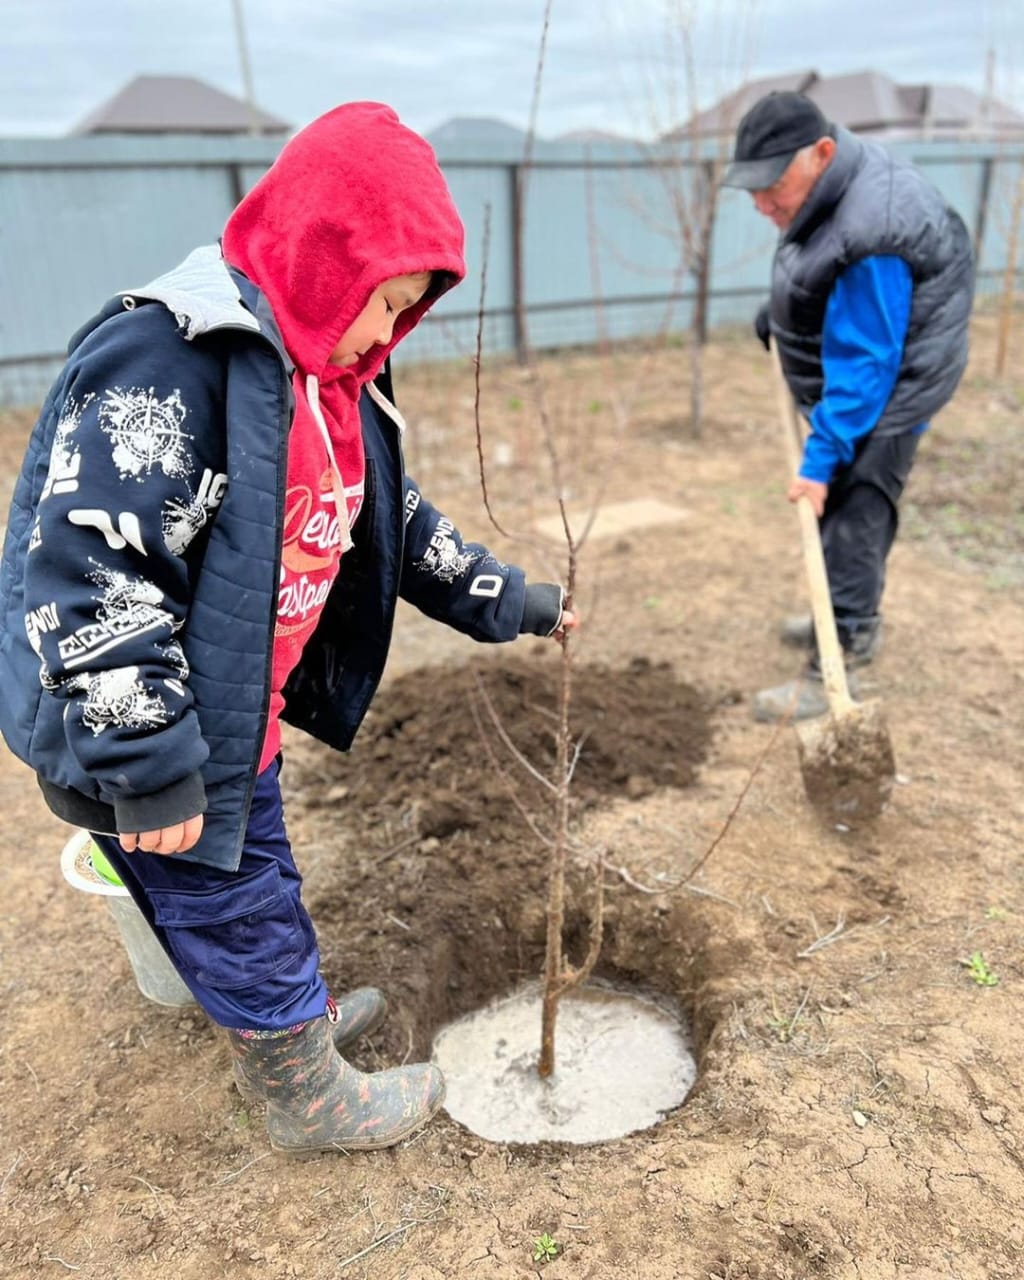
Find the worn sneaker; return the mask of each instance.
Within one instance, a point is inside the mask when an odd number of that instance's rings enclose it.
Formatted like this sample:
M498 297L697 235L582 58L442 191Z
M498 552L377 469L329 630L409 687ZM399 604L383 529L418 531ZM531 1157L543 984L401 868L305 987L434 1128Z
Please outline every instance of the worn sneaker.
M763 723L774 723L788 716L793 721L812 719L827 714L829 706L820 673L811 667L803 677L756 693L753 702L754 719ZM850 695L856 699L859 693L859 687L855 676L849 671L847 676Z

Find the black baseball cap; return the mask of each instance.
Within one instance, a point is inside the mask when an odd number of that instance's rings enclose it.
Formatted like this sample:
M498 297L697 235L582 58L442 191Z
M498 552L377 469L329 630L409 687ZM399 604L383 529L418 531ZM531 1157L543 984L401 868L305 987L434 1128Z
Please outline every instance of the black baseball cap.
M825 136L831 136L832 130L818 106L802 94L790 91L775 91L758 100L742 118L737 132L733 158L722 180L722 185L737 187L753 191L771 187L782 175L798 151Z

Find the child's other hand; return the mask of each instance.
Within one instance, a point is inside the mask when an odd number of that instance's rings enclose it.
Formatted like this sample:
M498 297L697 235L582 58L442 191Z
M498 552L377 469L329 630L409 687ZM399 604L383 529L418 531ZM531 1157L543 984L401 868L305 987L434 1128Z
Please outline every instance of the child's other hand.
M120 833L119 838L122 849L129 853L137 851L157 853L163 855L171 855L187 851L197 843L203 830L203 815L199 814L183 822L157 830L139 833Z
M580 624L579 614L571 610L563 610L559 622L551 634L554 639L563 640L568 632L576 630Z

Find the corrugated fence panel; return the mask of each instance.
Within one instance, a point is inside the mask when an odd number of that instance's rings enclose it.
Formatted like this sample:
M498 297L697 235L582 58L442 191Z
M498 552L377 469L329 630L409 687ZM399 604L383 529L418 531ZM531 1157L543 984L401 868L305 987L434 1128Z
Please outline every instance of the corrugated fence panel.
M1024 264L1024 210L1020 207L1024 201L1024 160L1007 158L1001 163L994 165L988 189L987 209L979 253L982 286L989 292L1000 291L1007 258L1007 251L1016 212L1018 244L1017 255L1018 271Z
M462 286L439 301L425 320L401 346L401 359L406 362L467 357L475 353L486 224L489 216L484 339L484 352L507 352L514 347L513 323L514 271L512 218L513 204L512 187L513 171L505 165L456 163L446 170L446 177L466 229L465 255L468 273Z
M0 225L32 224L34 245L32 252L2 253L3 295L7 301L0 324L3 355L7 358L52 352L55 333L69 334L117 290L141 285L153 277L155 264L173 261L197 245L215 240L234 201L225 171L182 167L173 169L79 169L61 173L59 199L54 199L56 182L54 170L0 172Z
M671 205L671 188L689 176L678 171L663 177L648 167L611 168L582 166L568 169L542 168L531 174L525 211L527 231L524 268L524 294L531 316L529 327L531 341L540 346L591 344L601 339L625 338L681 325L679 307L666 296L679 291L680 281L674 277L679 255L679 236Z
M522 350L525 343L541 348L681 330L690 322L695 279L682 268L679 208L689 206L698 169L675 154L643 152L639 147L584 146L540 145L528 173L516 149L446 148L440 158L466 225L467 281L445 298L402 348L403 361L467 357L475 351L486 209L491 210L483 349L489 354ZM216 239L231 208L273 161L281 142L247 137L211 138L183 136L0 140L0 405L39 402L58 368L69 336L116 290L139 285L175 265L192 247ZM1024 147L978 143L895 143L893 150L917 162L959 211L981 243L979 291L1001 287L1015 185ZM775 230L754 211L748 194L724 189L718 201L711 256L709 320L712 325L748 321L767 290Z

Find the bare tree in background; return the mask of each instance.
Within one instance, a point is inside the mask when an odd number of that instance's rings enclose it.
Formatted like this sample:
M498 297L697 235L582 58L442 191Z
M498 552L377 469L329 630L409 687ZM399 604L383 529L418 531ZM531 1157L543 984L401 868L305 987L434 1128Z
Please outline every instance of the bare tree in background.
M986 53L984 87L977 125L978 135L987 140L999 140L994 154L985 161L975 238L975 251L979 264L985 248L985 232L990 209L994 208L999 241L1004 253L997 305L997 334L994 372L997 377L1005 375L1018 294L1018 276L1024 215L1024 158L1020 153L1021 137L1000 136L999 119L1000 99L1013 102L1018 85L1014 55L1021 54L1011 30L1002 26L1003 14L987 11L985 17L990 42ZM1012 140L1016 144L1011 155L1005 143Z
M1024 161L1018 161L1009 202L1006 236L1004 243L1005 257L999 301L995 371L1000 378L1005 372L1017 295L1017 279L1022 217L1024 213Z
M693 298L688 329L690 364L690 426L694 438L702 434L704 400L704 350L708 337L713 239L722 176L740 113L738 95L734 93L748 78L754 0L665 0L664 37L659 49L659 66L647 76L648 122L659 142L650 149L651 164L661 181L669 213L669 223L660 228L678 247L678 277L691 281ZM718 67L718 74L709 71L704 78L721 107L713 120L699 110L699 68Z

